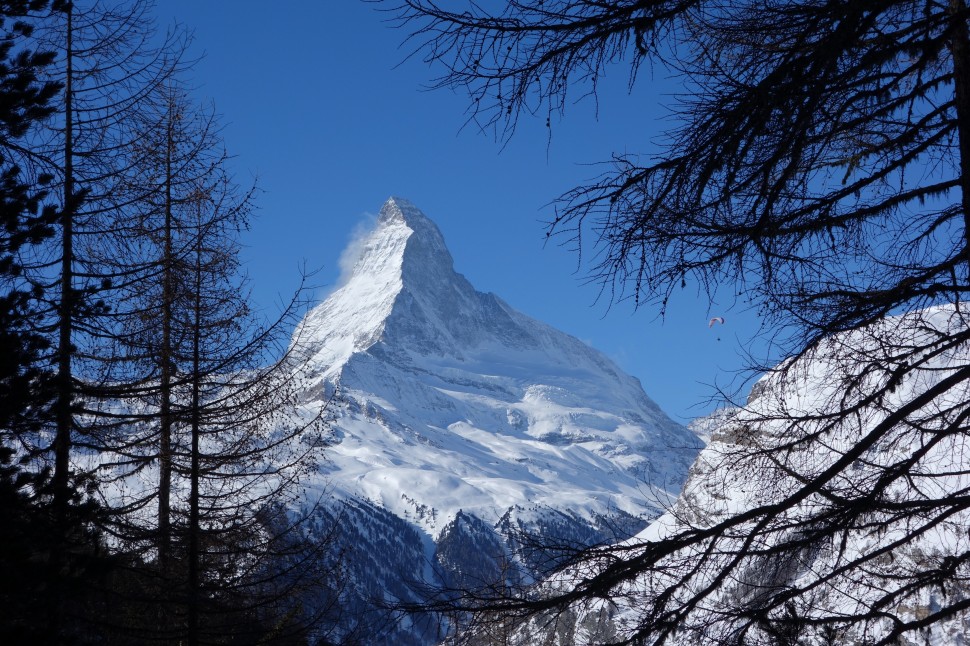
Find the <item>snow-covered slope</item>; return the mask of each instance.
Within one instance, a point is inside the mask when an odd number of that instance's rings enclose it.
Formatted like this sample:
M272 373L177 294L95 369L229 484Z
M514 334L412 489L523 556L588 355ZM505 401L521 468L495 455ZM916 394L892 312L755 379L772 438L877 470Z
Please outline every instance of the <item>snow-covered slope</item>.
M335 438L318 484L357 510L369 508L402 520L425 542L427 558L445 570L468 572L469 564L453 564L454 547L474 533L476 545L510 548L509 531L519 528L564 534L587 541L608 539L606 517L618 517L631 533L673 501L701 445L697 437L668 418L643 392L640 383L600 353L572 337L517 312L493 294L479 293L455 269L439 229L412 204L394 197L383 206L375 227L363 242L351 275L302 321L295 338L309 350L307 403L327 401L336 391ZM379 576L400 577L387 569ZM479 554L493 560L503 555Z
M696 530L710 537L661 559L656 567L612 586L607 597L571 606L566 612L535 618L520 629L515 644L559 644L620 642L634 634L648 612L679 611L692 602L691 612L674 620L664 644L879 644L970 644L970 569L968 565L970 512L964 501L970 489L970 451L966 443L970 405L970 319L961 308L942 306L895 317L826 340L799 359L785 362L755 385L744 408L725 410L696 424L698 433L710 433L710 442L695 461L678 503L615 553L631 558L647 558L656 542ZM564 590L599 574L616 561L590 559L583 567L562 572L545 583L547 593ZM781 595L778 608L767 604L772 595ZM660 592L665 591L664 603L653 606ZM661 637L654 629L650 642Z

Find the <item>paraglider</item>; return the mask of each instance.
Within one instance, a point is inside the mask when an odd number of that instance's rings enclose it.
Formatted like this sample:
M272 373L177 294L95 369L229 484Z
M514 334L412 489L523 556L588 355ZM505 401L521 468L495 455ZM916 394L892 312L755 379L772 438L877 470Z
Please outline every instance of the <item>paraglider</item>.
M719 323L724 326L726 320L722 317L718 316L711 318L709 322L709 328L713 327L715 323Z

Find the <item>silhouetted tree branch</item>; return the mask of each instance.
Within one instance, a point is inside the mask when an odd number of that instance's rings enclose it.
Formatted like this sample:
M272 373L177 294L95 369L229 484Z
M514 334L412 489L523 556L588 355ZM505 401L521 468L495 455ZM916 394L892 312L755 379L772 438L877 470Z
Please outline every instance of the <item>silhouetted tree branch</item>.
M619 633L601 640L618 643L800 643L818 640L885 643L964 616L970 547L959 529L966 523L970 457L963 445L968 419L968 328L963 309L970 282L970 62L967 7L964 0L856 2L515 0L451 7L432 0L407 0L390 9L410 35L415 54L445 68L437 86L467 91L475 121L510 136L522 116L560 113L573 92L594 92L607 69L625 64L635 84L643 65L664 66L683 82L663 144L647 156L615 155L599 177L562 195L548 230L595 252L594 276L612 296L664 312L672 295L691 281L710 297L724 291L755 312L789 359L758 385L749 402L722 426L694 469L700 473L668 516L659 539L581 551L547 585L510 594L467 591L460 599L442 598L437 608L524 618L526 632L543 621L554 627L578 612L627 608Z

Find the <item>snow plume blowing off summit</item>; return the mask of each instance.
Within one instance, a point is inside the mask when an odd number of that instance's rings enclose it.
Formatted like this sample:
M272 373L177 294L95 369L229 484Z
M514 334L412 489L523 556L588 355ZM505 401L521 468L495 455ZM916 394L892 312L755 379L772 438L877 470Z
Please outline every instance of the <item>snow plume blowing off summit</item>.
M372 230L356 243L357 262L336 290L306 316L297 333L309 348L307 403L339 393L334 422L336 441L318 481L359 525L372 528L353 539L366 544L375 524L391 523L379 533L396 535L400 554L410 540L418 561L428 560L441 570L434 574L411 562L411 578L428 580L448 572L481 572L482 564L454 564L456 536L474 535L477 553L515 561L514 529L547 534L551 540L609 540L607 528L636 532L674 500L701 445L694 435L668 418L644 393L638 380L622 372L611 360L578 340L514 310L495 295L477 292L453 267L454 262L436 225L411 203L395 197L385 203ZM388 564L372 563L359 570L379 577L386 591L396 575ZM358 544L358 553L385 554L389 550Z
M639 515L656 510L676 495L700 446L694 435L668 418L643 392L638 380L623 373L612 361L577 339L517 312L493 294L478 293L464 277L454 271L452 258L436 225L411 203L392 197L381 209L375 228L360 243L360 254L347 281L307 315L301 333L312 350L309 367L317 385L330 392L338 386L348 410L335 422L344 440L333 450L334 474L352 469L357 492L403 513L401 500L391 499L405 490L446 514L458 511L435 496L449 497L447 490L420 491L421 487L451 470L457 486L475 492L462 506L495 518L514 504L545 503L606 512L612 507ZM363 432L357 410L381 431L350 449L349 439ZM393 481L402 486L391 493L380 483ZM563 494L579 489L583 496Z

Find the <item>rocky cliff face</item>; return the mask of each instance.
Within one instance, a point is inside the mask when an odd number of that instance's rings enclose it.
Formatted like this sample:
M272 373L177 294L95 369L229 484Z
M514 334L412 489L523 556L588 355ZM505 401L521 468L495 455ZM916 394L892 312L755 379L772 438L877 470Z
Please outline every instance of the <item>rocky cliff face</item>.
M346 532L347 604L361 610L374 593L389 601L409 598L410 590L401 581L454 584L541 576L548 565L539 554L517 549L516 530L589 543L635 533L674 500L701 445L695 435L669 419L643 392L640 384L603 355L574 338L515 311L495 295L477 292L453 267L453 261L436 226L412 204L394 197L384 205L374 229L363 241L352 274L327 299L308 314L295 336L308 350L306 404L312 408L337 394L333 408L335 443L315 484L330 500L328 515L349 526ZM367 636L368 643L431 643L436 629L407 621Z

